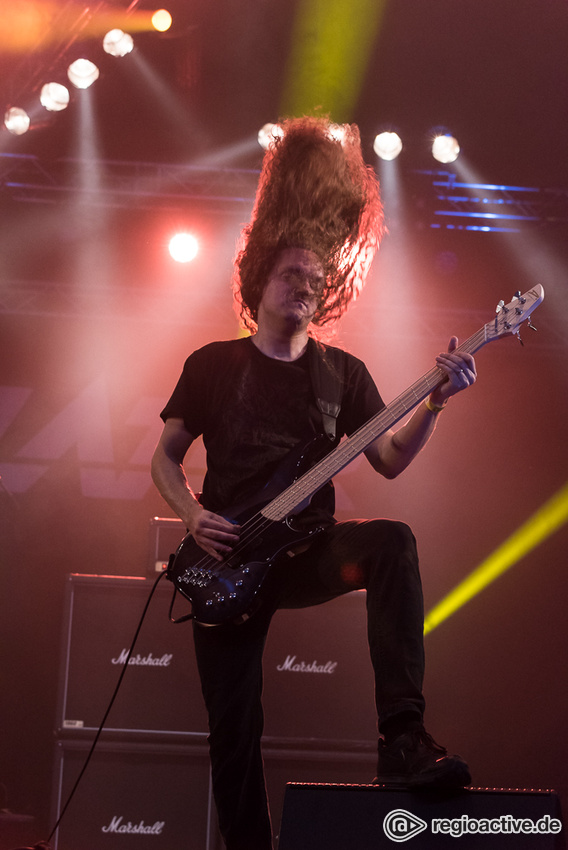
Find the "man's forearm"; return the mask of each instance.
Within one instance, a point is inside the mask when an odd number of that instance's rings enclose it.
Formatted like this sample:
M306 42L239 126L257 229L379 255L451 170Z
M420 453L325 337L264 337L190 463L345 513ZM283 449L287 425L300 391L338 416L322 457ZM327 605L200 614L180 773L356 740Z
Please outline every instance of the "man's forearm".
M155 453L152 461L151 470L152 478L159 492L166 502L188 527L191 525L191 519L197 512L202 510L194 494L189 485L182 465L170 458L159 448Z
M408 422L397 431L392 434L390 441L386 442L382 450L382 460L384 467L384 473L388 478L393 478L400 474L409 465L425 446L434 432L439 411L433 410L423 402L418 407Z

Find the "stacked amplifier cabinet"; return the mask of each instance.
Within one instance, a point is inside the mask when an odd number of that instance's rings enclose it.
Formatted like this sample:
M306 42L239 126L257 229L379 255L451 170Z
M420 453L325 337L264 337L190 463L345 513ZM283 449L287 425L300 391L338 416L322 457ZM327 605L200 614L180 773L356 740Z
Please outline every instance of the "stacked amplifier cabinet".
M154 582L143 578L72 575L68 578L57 719L53 815L58 816L81 770L122 671L125 675L97 746L58 831L53 850L120 850L143 845L184 850L222 850L211 797L207 742L207 722L194 658L191 623L172 624L168 616L173 587L164 577L156 589L125 672L125 660ZM310 609L276 612L266 645L264 701L266 718L264 748L268 791L277 832L286 782L367 782L374 776L376 739L372 676L366 643L365 595L361 591ZM174 613L179 616L189 610L188 604L178 593Z
M182 520L175 518L169 518L153 517L150 521L148 529L148 538L146 571L149 578L166 569L171 552L175 552L187 531Z

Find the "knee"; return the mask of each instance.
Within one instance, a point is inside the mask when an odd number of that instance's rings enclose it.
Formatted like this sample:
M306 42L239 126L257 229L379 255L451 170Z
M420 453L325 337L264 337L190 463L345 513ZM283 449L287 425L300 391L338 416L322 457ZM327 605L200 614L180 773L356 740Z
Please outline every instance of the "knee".
M402 549L408 549L416 551L416 540L412 530L409 525L401 521L391 521L391 533L395 543Z
M377 520L370 523L377 524L373 535L375 543L370 561L371 575L376 575L384 578L391 574L401 580L412 577L416 579L419 575L419 563L415 537L410 527L402 521L390 520Z
M404 521L379 519L377 520L371 520L370 524L373 528L373 533L381 548L386 547L390 547L394 550L401 552L407 551L416 552L416 541L412 529Z

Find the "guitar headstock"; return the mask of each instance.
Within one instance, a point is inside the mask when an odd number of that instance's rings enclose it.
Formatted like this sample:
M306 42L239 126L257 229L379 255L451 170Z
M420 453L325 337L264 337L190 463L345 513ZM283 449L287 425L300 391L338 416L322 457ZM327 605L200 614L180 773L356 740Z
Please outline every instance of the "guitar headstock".
M528 319L530 327L530 315L543 300L544 292L542 285L538 284L524 294L517 293L506 306L502 300L497 306L495 319L485 325L488 341L509 335L518 335L522 324Z

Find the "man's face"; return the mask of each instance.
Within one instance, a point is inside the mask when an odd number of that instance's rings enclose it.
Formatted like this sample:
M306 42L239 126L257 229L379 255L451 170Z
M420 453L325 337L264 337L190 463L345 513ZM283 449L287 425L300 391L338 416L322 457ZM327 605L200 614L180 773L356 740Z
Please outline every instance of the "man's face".
M259 306L258 317L259 326L263 323L269 322L283 324L295 330L302 330L308 327L316 312L324 285L324 272L320 261L313 252L298 248L287 248L281 252L269 277Z

